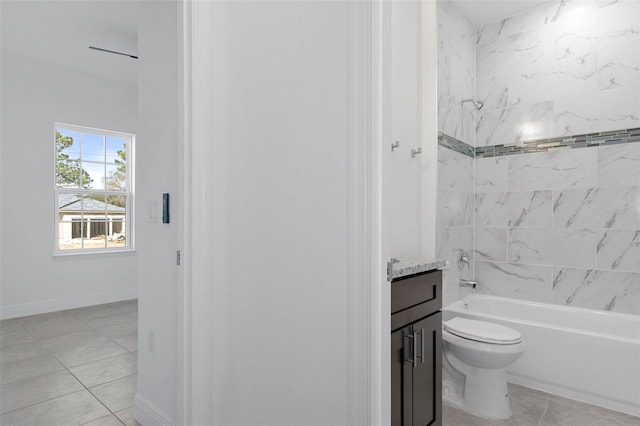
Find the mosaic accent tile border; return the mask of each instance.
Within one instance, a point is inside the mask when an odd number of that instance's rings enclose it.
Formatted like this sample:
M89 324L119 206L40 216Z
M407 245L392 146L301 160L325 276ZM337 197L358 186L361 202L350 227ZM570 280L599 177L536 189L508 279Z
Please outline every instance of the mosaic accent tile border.
M594 147L628 143L635 143L640 142L640 128L627 129L592 133L526 141L518 144L504 145L494 145L474 148L464 142L460 141L443 133L439 133L438 142L440 146L446 147L455 151L473 158L486 158L520 154L544 152L560 149L573 149Z
M475 159L475 152L474 147L468 144L439 131L438 138L438 143L439 145L450 149L454 151Z
M612 145L616 144L640 142L640 128L628 129L584 134L533 140L511 145L497 145L482 147L476 147L475 152L476 158L484 158L527 153L546 152L558 149L573 149Z

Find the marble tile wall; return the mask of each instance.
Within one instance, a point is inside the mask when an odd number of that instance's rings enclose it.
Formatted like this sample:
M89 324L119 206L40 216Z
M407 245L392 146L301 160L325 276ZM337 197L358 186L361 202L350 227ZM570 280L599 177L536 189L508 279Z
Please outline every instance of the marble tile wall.
M443 146L438 146L438 197L437 220L437 258L449 260L449 267L443 271L443 303L446 305L457 300L463 295L458 284L461 278L472 280L474 276L473 266L474 242L473 216L474 212L474 160L471 156L465 155ZM460 249L467 253L470 261L469 266L459 269L457 265L457 258Z
M475 130L475 111L470 104L461 105L461 100L475 97L475 36L476 31L467 18L462 15L450 1L439 1L437 9L438 31L438 123L440 131L452 137L474 146Z
M484 108L478 113L476 127L476 147L516 143L526 140L596 132L636 127L640 126L640 1L555 0L529 11L482 27L476 32L476 97L485 102Z
M503 296L640 315L640 142L574 149L557 149L540 153L528 153L475 159L475 268L479 291ZM556 0L524 13L480 28L476 34L476 97L486 103L478 115L476 125L476 148L516 144L524 141L631 128L640 126L640 1Z
M475 159L475 270L480 292L536 301L640 315L640 143L625 144Z
M556 0L524 13L478 29L470 46L470 24L449 1L438 3L439 38L439 129L441 133L438 166L438 256L452 262L445 274L444 303L449 303L463 296L457 280L474 277L482 293L616 312L640 314L640 142L571 149L554 149L546 152L496 156L494 145L509 145L527 141L640 127L640 2L619 0ZM471 252L474 270L459 270L454 260L459 249ZM458 103L468 96L485 101L485 107L477 114ZM472 158L454 139L476 147L487 158ZM468 126L475 122L475 131Z
M475 30L471 23L449 1L438 2L438 116L442 142L449 142L451 147L438 146L438 170L437 257L449 261L450 266L444 270L443 303L448 304L457 300L461 295L458 283L460 278L473 279L473 244L474 184L473 148L458 152L449 148L474 146L475 128L475 116L471 104L460 105L462 98L473 98L475 86ZM470 266L460 270L457 266L457 254L458 250L464 250L470 257Z

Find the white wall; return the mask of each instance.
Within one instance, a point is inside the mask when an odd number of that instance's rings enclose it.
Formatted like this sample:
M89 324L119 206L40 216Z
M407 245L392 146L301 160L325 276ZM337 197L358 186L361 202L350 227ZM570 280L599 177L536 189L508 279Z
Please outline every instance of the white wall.
M2 91L1 168L2 220L1 299L2 319L132 298L136 298L137 276L137 256L132 253L54 257L54 223L56 207L54 197L53 165L54 153L53 139L55 122L60 122L132 133L136 132L137 106L135 87L100 79L19 56L8 45L2 44ZM34 43L38 40L38 30L25 21L22 29ZM2 27L14 17L8 7L2 6ZM31 6L23 2L23 7Z
M386 173L390 186L385 206L389 209L390 231L390 252L393 257L414 257L419 255L421 245L419 227L420 220L419 171L422 155L411 157L411 151L421 147L419 119L420 86L418 77L420 69L419 59L419 27L420 17L418 3L413 1L391 2L390 13L391 17L390 52L390 126L391 140L388 145L397 141L401 145L392 151L388 146L384 153L388 158Z
M137 174L137 196L138 208L136 212L139 268L139 320L138 387L134 405L134 415L142 424L176 424L177 402L176 377L177 369L176 346L177 269L176 261L178 223L181 219L178 214L178 204L181 194L177 194L177 103L177 4L172 1L158 2L139 2L139 23L138 45L139 53L138 112L138 126L136 158ZM170 193L171 223L164 224L149 218L150 203L157 202L161 205L163 193Z
M223 176L217 167L211 173L221 178L207 182L218 214L211 217L224 232L209 235L213 248L222 254L209 260L213 269L210 332L213 337L212 374L207 385L212 389L210 424L233 425L347 425L347 372L348 208L348 75L347 2L269 2L231 2L224 4L224 74L224 90L211 93L212 102L221 101L222 113L211 118L215 130L224 122L224 136L210 140L214 154L210 163L225 165Z
M437 254L437 235L438 231L437 218L438 186L438 79L438 49L437 2L429 1L419 3L420 26L419 35L420 43L419 58L419 86L421 95L419 107L419 119L421 146L422 150L420 168L419 195L421 204L420 215L420 241L421 245L420 256L427 258L435 258Z
M228 332L220 336L219 349L230 354L222 376L211 378L221 400L216 401L215 423L228 425L263 424L313 424L340 425L346 422L346 252L347 248L346 125L346 4L313 2L244 2L226 5L226 120L227 198L226 274L217 285L225 286L230 317L224 318Z
M390 255L394 257L436 257L436 223L437 135L436 114L436 53L435 2L400 1L390 3L390 48L388 61L390 97L388 101L390 138L382 149L385 160L384 171L386 190L384 203L387 217ZM401 145L392 151L390 145L397 141ZM412 150L422 150L412 158Z

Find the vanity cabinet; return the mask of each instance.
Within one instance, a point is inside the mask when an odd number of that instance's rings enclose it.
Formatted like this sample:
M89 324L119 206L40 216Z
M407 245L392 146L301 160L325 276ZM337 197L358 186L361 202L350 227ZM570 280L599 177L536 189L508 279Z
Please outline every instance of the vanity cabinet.
M394 279L391 285L391 391L392 400L391 409L391 426L413 426L442 425L441 407L441 362L442 318L441 313L442 271L432 271Z

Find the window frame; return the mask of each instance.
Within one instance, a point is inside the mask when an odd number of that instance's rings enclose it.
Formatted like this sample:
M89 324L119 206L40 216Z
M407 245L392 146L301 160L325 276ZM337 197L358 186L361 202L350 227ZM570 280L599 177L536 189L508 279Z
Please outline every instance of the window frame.
M135 251L134 218L134 207L135 185L134 176L135 134L56 122L53 131L53 176L54 198L54 255L76 255ZM95 134L105 137L116 137L126 139L126 191L116 191L104 189L82 188L66 188L58 186L56 176L58 160L58 154L56 144L56 133L59 129L79 133L88 133ZM64 249L60 249L60 225L67 222L60 219L59 199L61 194L111 196L124 196L126 200L125 204L124 219L125 245L121 247L108 246L106 242L104 247L99 247ZM91 228L90 216L94 214L88 214L86 218L83 208L78 219L83 227ZM122 219L114 220L107 215L104 220L104 224L108 227L110 222L118 221L122 224ZM82 158L80 153L80 164L82 164ZM95 161L87 161L95 163Z

